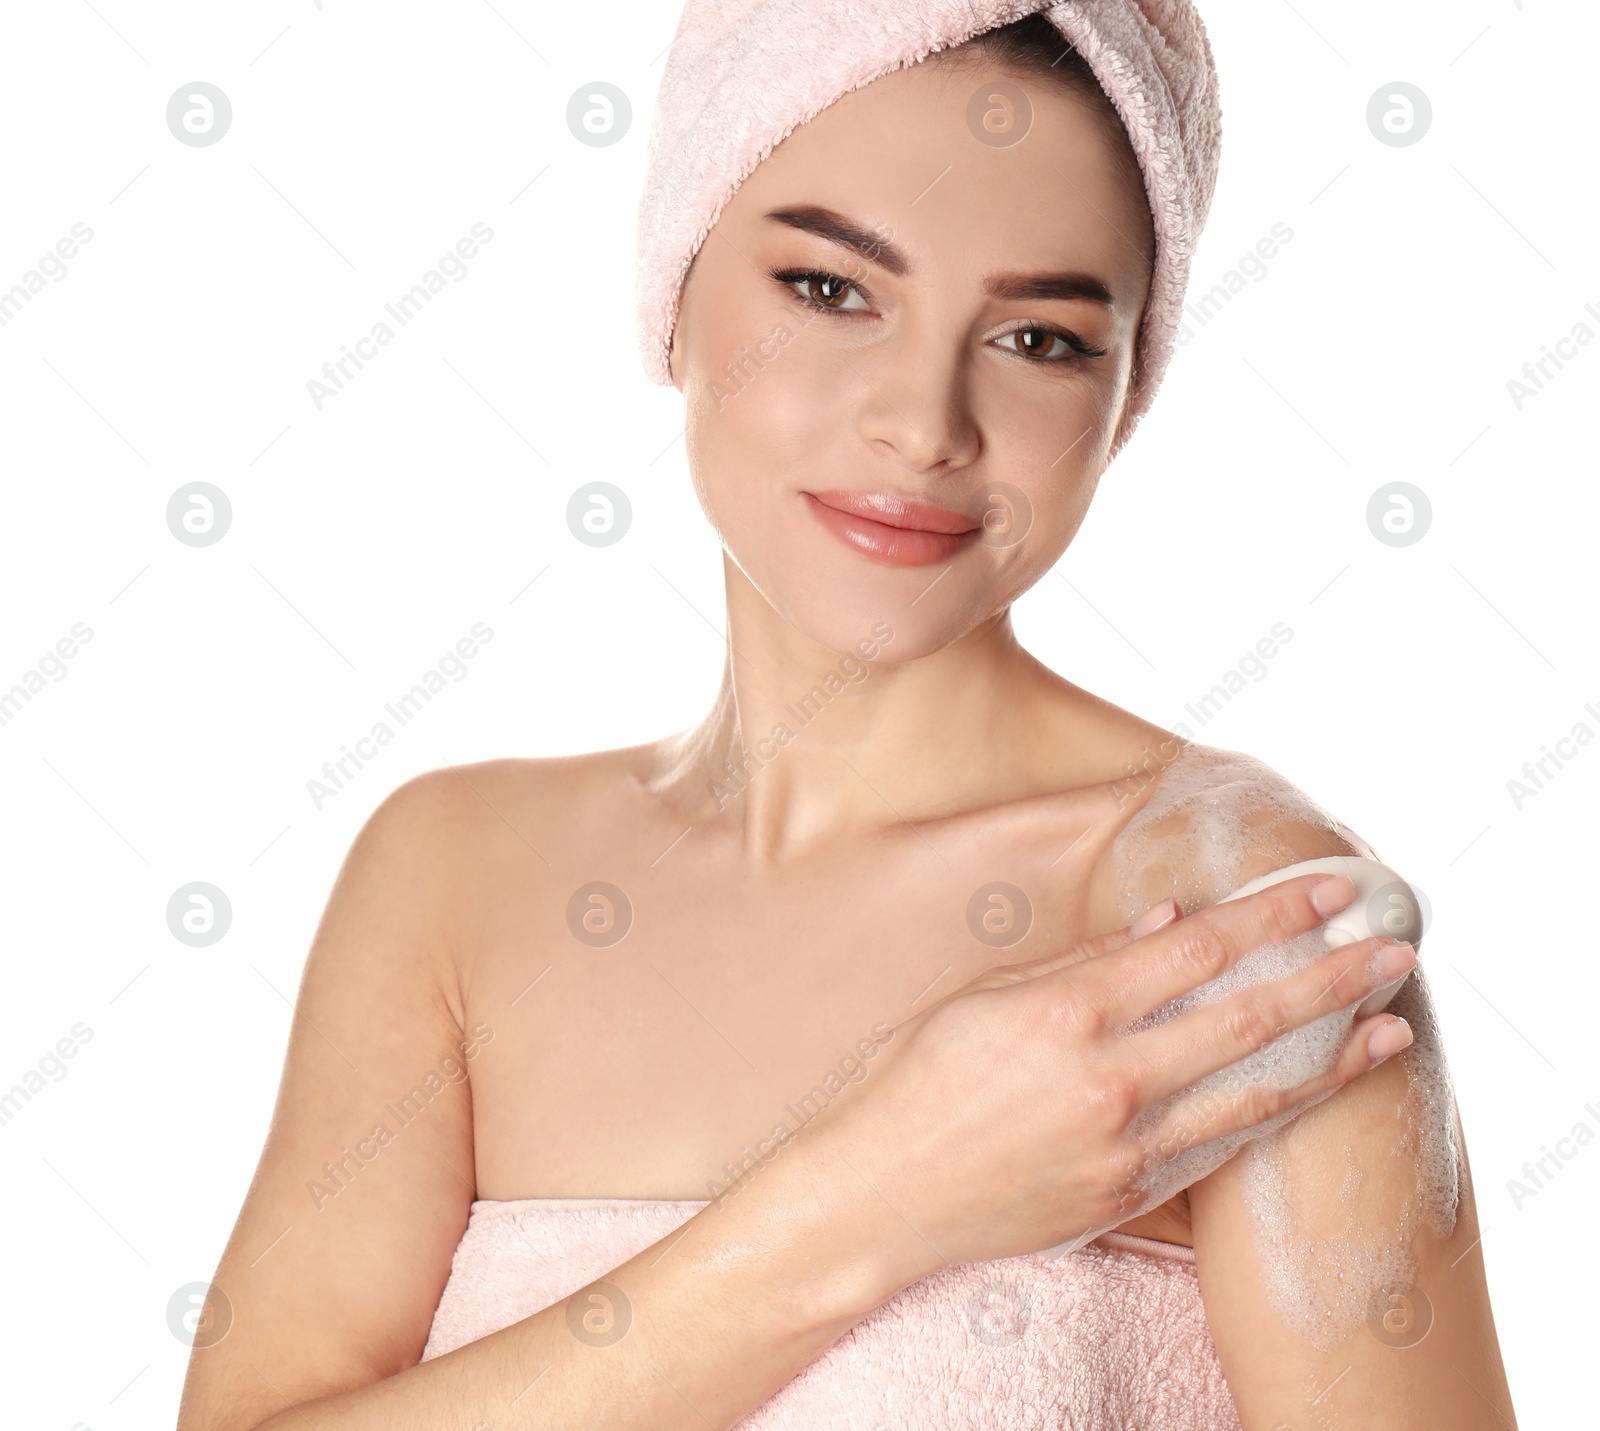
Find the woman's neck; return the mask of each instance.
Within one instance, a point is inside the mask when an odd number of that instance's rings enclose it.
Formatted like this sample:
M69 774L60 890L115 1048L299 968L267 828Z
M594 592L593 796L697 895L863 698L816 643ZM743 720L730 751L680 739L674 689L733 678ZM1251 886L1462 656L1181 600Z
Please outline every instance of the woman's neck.
M743 851L760 861L776 861L836 840L1062 788L1064 782L1118 778L1134 728L1154 729L1063 681L1018 644L1008 609L982 622L961 639L939 650L907 660L896 649L893 621L865 622L857 642L842 652L812 641L787 623L734 567L728 576L728 654L718 698L704 722L675 742L669 785L736 831Z

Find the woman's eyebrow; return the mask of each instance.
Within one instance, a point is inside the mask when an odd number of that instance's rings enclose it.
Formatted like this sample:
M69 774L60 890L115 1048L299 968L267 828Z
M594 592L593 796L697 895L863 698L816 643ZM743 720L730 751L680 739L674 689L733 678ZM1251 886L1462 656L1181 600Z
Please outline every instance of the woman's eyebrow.
M912 270L905 253L891 241L836 212L824 207L808 205L771 211L765 217L801 231L811 233L857 253L897 276L904 276Z
M824 207L807 205L771 211L764 217L844 247L897 276L907 276L913 269L905 253L890 240L839 213ZM1104 282L1090 275L1067 272L1044 272L1036 273L1002 273L987 275L982 287L987 296L1017 300L1090 300L1112 308L1115 299Z

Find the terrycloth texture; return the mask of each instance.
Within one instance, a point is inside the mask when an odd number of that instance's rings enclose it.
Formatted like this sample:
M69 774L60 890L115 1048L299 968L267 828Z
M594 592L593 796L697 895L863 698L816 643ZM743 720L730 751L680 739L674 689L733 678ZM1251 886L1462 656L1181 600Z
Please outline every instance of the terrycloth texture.
M1112 1232L1078 1252L1055 1258L1046 1253L952 1267L907 1288L862 1321L738 1426L747 1431L853 1431L913 1427L936 1431L1239 1431L1239 1421L1215 1354L1199 1295L1191 1250ZM707 1205L701 1201L534 1199L474 1202L422 1359L444 1354L563 1300L663 1238Z
M728 0L687 0L658 91L638 233L638 333L646 375L659 384L671 383L668 356L687 268L729 198L760 161L794 129L855 88L989 30L1040 11L1074 44L1094 71L1124 122L1144 176L1157 239L1155 271L1138 342L1136 377L1123 439L1147 409L1169 361L1179 327L1191 258L1209 209L1216 180L1221 124L1215 67L1203 24L1191 0L1077 0L1053 5L1034 0Z

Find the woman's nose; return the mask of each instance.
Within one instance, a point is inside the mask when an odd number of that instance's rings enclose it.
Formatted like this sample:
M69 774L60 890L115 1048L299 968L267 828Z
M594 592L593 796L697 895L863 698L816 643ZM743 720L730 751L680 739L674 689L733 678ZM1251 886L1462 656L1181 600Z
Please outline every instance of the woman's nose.
M953 472L973 463L981 449L981 435L971 409L966 360L957 350L942 350L932 340L904 333L872 352L853 355L849 363L862 387L857 412L858 431L876 449L891 452L910 470L918 473Z

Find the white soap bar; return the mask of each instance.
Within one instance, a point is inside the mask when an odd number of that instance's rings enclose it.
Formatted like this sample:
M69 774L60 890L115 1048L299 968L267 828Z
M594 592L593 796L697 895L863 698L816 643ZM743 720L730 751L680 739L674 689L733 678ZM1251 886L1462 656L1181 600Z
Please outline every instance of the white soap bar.
M1220 902L1241 898L1297 876L1316 873L1348 876L1356 887L1356 899L1347 907L1330 918L1324 928L1324 939L1329 950L1381 934L1408 942L1419 951L1423 932L1420 902L1412 888L1392 869L1379 861L1357 856L1333 856L1306 861L1271 872L1247 883ZM1357 1018L1364 1018L1384 1008L1408 977L1410 973L1372 992L1357 1010Z

